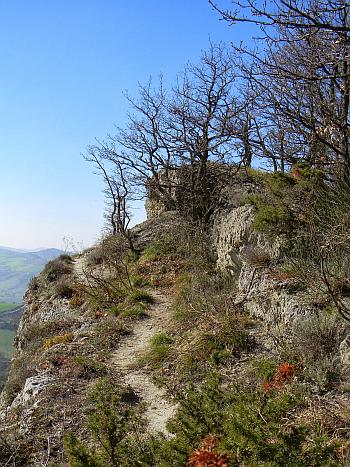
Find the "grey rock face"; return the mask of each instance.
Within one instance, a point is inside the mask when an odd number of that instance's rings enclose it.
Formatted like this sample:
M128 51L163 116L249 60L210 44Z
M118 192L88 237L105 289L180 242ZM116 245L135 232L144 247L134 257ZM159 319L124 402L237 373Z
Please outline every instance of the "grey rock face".
M39 374L31 377L26 380L23 388L19 394L18 394L12 403L11 409L19 405L24 405L28 403L31 399L35 400L40 392L46 387L51 378L47 375L43 374Z
M339 347L341 364L347 369L349 369L350 367L350 335L348 335L341 343Z
M237 302L242 302L244 307L249 313L262 319L271 325L279 323L289 323L298 317L302 316L311 311L311 307L307 304L302 292L293 291L293 285L290 280L278 277L275 266L279 260L285 243L282 238L271 241L255 231L253 227L254 219L254 207L247 205L242 205L217 213L214 219L212 231L212 240L216 255L218 268L229 272L238 278L238 292Z

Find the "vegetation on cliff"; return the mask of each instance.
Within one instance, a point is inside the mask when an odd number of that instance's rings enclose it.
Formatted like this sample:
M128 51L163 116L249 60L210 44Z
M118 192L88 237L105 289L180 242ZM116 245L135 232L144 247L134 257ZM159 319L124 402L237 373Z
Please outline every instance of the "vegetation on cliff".
M128 97L132 110L126 128L88 149L87 159L95 165L106 183L107 215L110 231L97 246L74 258L63 256L47 264L42 274L32 281L27 296L27 308L17 336L15 360L2 396L6 406L0 440L0 462L17 465L126 466L220 466L253 465L322 466L349 465L350 381L349 188L350 184L349 121L349 5L341 1L317 2L277 2L273 11L250 1L239 5L248 15L221 10L224 20L254 22L262 27L266 43L265 55L238 47L239 54L219 43L203 53L199 65L188 65L172 90L167 93L162 83L141 86L139 98ZM149 221L129 230L129 203L148 192ZM169 420L162 419L153 405L160 405Z
M242 250L241 261L259 274L269 274L272 288L282 286L291 295L303 290L306 305L312 302L315 311L285 322L282 314L274 325L249 313L238 277L217 269L211 239L195 225L183 220L175 213L148 221L133 232L134 249L122 235L106 237L97 247L74 259L63 256L48 264L41 275L31 283L27 299L27 321L22 324L15 361L4 394L9 404L20 393L22 398L13 403L8 414L14 424L26 418L26 405L32 396L22 390L31 378L44 377L38 397L41 402L31 411L29 432L21 439L15 436L6 421L1 454L7 463L15 451L16 465L34 465L47 455L47 434L51 432L49 448L50 462L75 466L144 465L175 466L198 465L205 460L213 465L345 465L348 461L348 368L344 358L349 327L337 310L334 298L327 288L315 287L316 272L308 278L300 275L302 257L299 253L313 231L308 218L288 224L264 210L263 235L272 242L297 228L294 244L283 243L278 257L273 258L252 241L249 252ZM164 434L148 430L147 409L132 388L123 385L123 378L114 359L122 340L128 338L138 320L146 326L150 307L158 307L155 293L168 296L171 302L171 319L164 317L162 331L154 335L137 365L147 378L152 378L176 405L176 414L168 423L168 431ZM257 215L261 206L285 202L286 196L300 200L309 195L314 182L281 178L254 172L251 176L260 177L258 194L261 204L254 203ZM339 223L341 202L328 223L319 223L316 233L325 236ZM314 213L329 199L322 196L314 204ZM338 269L337 281L347 281L347 274ZM261 227L255 214L256 235L261 235ZM337 291L342 300L346 300L346 287ZM47 319L40 324L34 320L36 316ZM334 258L329 254L326 258L330 266ZM325 185L327 196L334 196ZM299 214L297 201L292 207ZM344 227L341 239L348 233Z

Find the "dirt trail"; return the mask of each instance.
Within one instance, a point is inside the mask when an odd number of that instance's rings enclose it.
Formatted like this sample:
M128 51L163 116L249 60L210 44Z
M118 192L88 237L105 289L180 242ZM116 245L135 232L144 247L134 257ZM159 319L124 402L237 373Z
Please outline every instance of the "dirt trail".
M86 278L85 267L86 269L85 259L86 261L85 256L81 255L74 259L74 270L75 274L79 280L80 281L83 283L86 283L87 279Z
M146 403L146 407L145 416L148 421L150 431L155 432L161 432L167 435L166 422L175 412L176 406L169 403L166 399L164 391L160 389L152 382L151 378L144 370L135 368L135 365L138 361L139 357L145 353L148 349L150 341L155 334L166 330L171 314L169 298L160 292L152 290L152 295L155 301L150 307L147 313L148 317L135 323L132 329L132 333L123 339L120 346L113 354L111 363L119 369L124 381L126 385L130 386L141 401ZM85 258L81 256L75 259L75 274L83 283L87 281L84 271L85 267Z
M133 390L147 406L145 416L149 424L149 429L153 432L161 432L167 435L166 424L167 421L175 412L176 407L166 400L164 391L155 386L149 375L142 370L133 368L139 357L147 351L150 341L154 335L166 329L166 325L170 318L170 303L168 298L164 295L158 292L152 292L155 302L148 311L148 318L142 320L136 323L132 331L132 334L124 339L118 349L114 354L112 361L120 370L124 377L124 382L132 388Z

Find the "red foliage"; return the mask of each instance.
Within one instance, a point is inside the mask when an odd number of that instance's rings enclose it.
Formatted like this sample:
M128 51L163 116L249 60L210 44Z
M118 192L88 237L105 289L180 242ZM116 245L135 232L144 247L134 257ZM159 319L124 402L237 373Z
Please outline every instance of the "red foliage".
M210 436L202 440L202 444L200 449L194 451L190 456L188 464L192 467L228 467L228 458L226 453L220 453L216 451L218 443L217 438Z
M280 389L286 384L290 383L293 376L295 372L296 366L288 363L284 363L277 367L275 374L272 380L268 382L267 381L263 383L263 391L267 392L273 389Z
M298 167L294 166L293 165L291 172L291 176L292 174L293 178L300 178L302 174L301 173L300 169Z

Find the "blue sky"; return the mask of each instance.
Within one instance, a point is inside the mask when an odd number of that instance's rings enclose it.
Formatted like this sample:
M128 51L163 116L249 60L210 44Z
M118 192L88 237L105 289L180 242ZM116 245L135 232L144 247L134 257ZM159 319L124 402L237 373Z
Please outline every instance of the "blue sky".
M0 158L2 175L0 185L0 245L23 248L63 247L62 238L69 237L78 245L90 246L101 234L104 206L101 181L82 157L87 145L113 131L114 125L123 126L128 108L122 91L128 90L131 95L136 93L138 82L144 82L152 75L164 74L166 83L171 83L187 61L196 62L202 50L207 48L210 36L211 41L239 42L247 32L240 26L232 28L221 21L206 0L176 0L172 1L152 0L32 0L0 2ZM141 208L133 214L135 223L142 219L143 212Z

